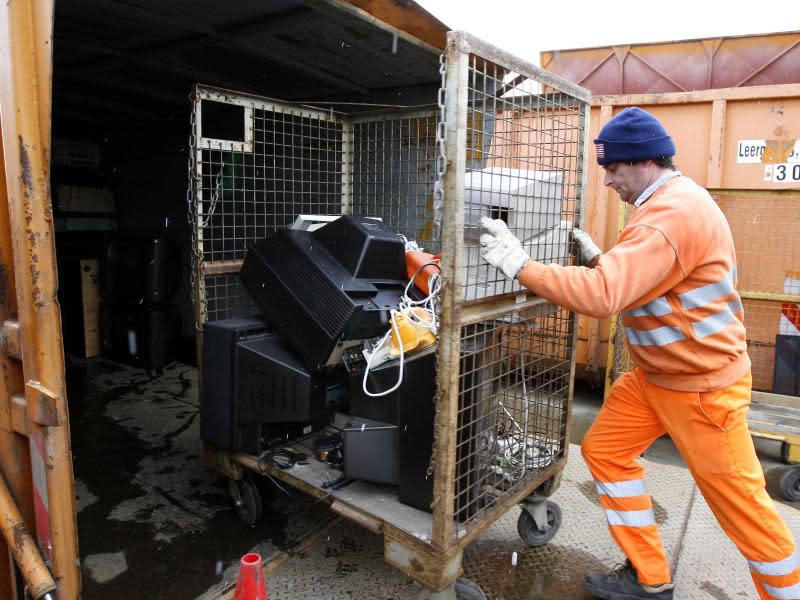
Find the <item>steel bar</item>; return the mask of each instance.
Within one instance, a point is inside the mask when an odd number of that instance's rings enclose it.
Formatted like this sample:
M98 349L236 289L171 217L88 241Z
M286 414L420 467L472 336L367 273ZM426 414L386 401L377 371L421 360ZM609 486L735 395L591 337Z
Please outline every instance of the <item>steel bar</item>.
M726 88L688 92L676 92L660 94L632 94L607 96L603 95L591 96L591 105L596 106L608 105L617 106L634 106L653 105L684 104L702 102L711 102L715 100L751 100L777 98L787 98L800 96L800 84L781 84L783 85L734 88Z
M209 261L203 263L203 270L205 275L210 276L228 274L234 274L239 272L243 263L243 259L236 260L231 260Z
M476 303L462 306L461 325L470 325L508 315L510 313L518 312L548 304L547 300L540 297L523 294L510 297L506 296L495 297Z
M459 31L462 51L473 53L518 74L526 75L538 82L586 102L590 101L590 95L588 90L562 77L545 70L538 66L520 59L513 55L487 43L472 35Z
M771 301L785 303L800 303L800 294L790 293L781 293L765 292L753 290L740 290L739 294L742 299L759 300Z
M13 397L24 389L24 383L20 358L18 323L16 319L17 310L14 260L11 247L11 239L3 147L0 143L0 319L3 323L2 341L0 345L0 472L7 478L12 494L16 498L25 523L32 527L34 522L33 500L30 488L31 475L30 464L30 454L26 437L15 434L17 420ZM17 593L12 561L4 540L0 537L0 597L17 597Z
M445 199L442 214L442 274L445 282L442 297L442 322L437 361L438 383L434 429L434 460L433 547L442 551L453 543L453 525L455 490L455 466L460 365L462 252L464 220L464 173L466 169L467 117L469 56L461 50L462 34L450 32L448 36L446 59L445 116L447 169L443 183Z
M348 2L341 0L306 0L306 4L339 20L344 20L351 16L355 16L360 20L365 21L376 27L384 30L388 33L397 36L420 50L437 56L442 49L407 32L391 25L385 20L376 17L364 10ZM398 2L400 10L407 10L408 6Z
M606 233L608 210L608 199L609 195L608 187L603 184L604 172L598 169L595 177L596 201L593 205L592 231L590 233L595 240L604 240ZM601 343L600 336L600 326L601 320L587 317L578 317L588 320L587 346L588 344L586 369L597 385L604 381L599 364L600 347ZM601 128L612 118L612 106L604 106L600 108L599 127ZM586 109L586 132L589 128L589 115L591 111ZM584 197L583 199L585 207L585 194L586 186L585 183L582 187ZM588 134L584 134L587 145L589 138ZM582 210L582 215L585 221L587 215ZM588 161L588 152L584 152L584 156ZM584 170L587 176L589 168Z
M382 526L382 522L338 500L334 500L330 505L330 509L341 516L376 534L381 532Z
M0 6L0 80L0 111L8 195L9 218L20 328L29 428L30 452L35 503L36 537L59 588L59 597L63 600L78 599L80 592L75 500L66 394L60 311L57 301L57 274L49 182L50 178L53 0L31 0L6 2ZM34 422L44 419L50 407L56 412L50 416L57 425L49 426ZM38 385L42 393L32 394L33 404L27 394Z

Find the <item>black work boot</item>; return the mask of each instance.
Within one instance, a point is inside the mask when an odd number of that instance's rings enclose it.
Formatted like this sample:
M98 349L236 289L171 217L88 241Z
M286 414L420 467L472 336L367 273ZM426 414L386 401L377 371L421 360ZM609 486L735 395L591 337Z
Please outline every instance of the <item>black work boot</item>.
M624 565L619 566L607 574L591 572L584 579L584 587L596 597L608 600L673 600L673 583L667 583L653 586L640 583L635 568L627 560Z

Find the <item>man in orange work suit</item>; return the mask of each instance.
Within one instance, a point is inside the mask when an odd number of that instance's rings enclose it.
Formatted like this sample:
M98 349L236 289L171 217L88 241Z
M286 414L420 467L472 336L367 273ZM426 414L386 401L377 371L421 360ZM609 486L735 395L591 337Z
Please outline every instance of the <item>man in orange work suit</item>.
M673 167L674 143L659 121L647 112L635 107L622 110L603 127L594 143L599 164L605 168L605 184L615 190L623 201L637 207L614 247L604 254L584 231L572 231L584 266L547 265L532 261L503 221L485 218L481 254L485 260L538 295L571 310L601 319L621 312L629 350L637 368L616 380L597 418L583 440L582 453L596 481L597 490L612 535L629 560L609 574L591 573L584 578L585 588L600 599L672 599L673 583L638 457L657 438L667 432L683 456L697 484L723 529L747 559L755 586L762 599L800 599L800 555L791 534L765 490L765 481L745 420L751 392L751 366L746 347L742 303L735 288L737 276L732 234L724 215L708 193Z

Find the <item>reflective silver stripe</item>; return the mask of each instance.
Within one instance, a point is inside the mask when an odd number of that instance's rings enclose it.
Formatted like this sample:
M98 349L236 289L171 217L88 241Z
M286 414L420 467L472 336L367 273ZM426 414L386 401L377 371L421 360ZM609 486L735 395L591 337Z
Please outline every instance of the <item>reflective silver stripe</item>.
M743 312L741 301L737 300L729 302L726 308L696 323L692 324L696 337L700 339L720 332L736 319L734 312Z
M735 290L733 282L736 276L735 267L731 274L726 275L723 280L678 295L683 307L687 310L703 306L711 302L734 292Z
M655 519L653 511L650 509L629 511L618 511L606 509L605 511L609 525L614 526L619 525L633 527L642 527L655 525Z
M772 596L781 600L797 600L800 596L800 583L785 587L777 587L761 582L767 592Z
M775 576L782 576L790 574L800 567L800 554L796 551L787 558L778 561L766 562L748 561L752 570L762 575Z
M631 317L654 316L661 316L672 313L672 310L668 302L664 296L661 296L642 306L626 311Z
M625 327L629 344L634 345L650 346L653 345L662 346L686 339L678 327L663 326L652 330L639 330L628 327Z
M596 485L598 495L605 495L609 497L616 498L630 497L647 495L647 491L644 480L632 480L620 482L597 482Z

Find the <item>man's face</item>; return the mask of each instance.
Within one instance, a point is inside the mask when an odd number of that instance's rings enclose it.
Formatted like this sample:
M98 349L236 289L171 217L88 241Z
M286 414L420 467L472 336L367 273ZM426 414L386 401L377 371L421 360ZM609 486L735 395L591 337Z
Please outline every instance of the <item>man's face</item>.
M651 170L652 161L644 161L646 162L634 163L619 162L609 164L604 167L605 171L604 184L615 190L623 201L632 205L651 182L652 176Z

